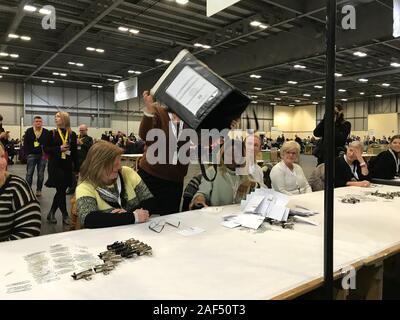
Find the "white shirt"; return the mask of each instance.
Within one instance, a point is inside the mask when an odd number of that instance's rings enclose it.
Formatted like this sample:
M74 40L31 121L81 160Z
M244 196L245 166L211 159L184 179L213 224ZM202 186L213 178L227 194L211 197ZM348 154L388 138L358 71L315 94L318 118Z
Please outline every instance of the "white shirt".
M307 180L301 167L297 164L293 164L293 171L289 169L283 161L281 161L272 168L270 175L272 187L274 190L288 195L293 195L307 193L313 192Z

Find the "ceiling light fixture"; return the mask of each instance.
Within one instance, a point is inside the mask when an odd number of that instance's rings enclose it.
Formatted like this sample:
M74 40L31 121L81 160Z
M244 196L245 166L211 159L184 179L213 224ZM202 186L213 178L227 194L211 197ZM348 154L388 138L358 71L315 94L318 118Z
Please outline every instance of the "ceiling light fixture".
M51 10L43 8L42 7L39 11L40 14L47 15L51 14L52 12Z
M298 64L297 64L293 66L295 67L293 68L298 69L306 69L306 66Z
M385 87L390 87L390 84L388 83L382 83L382 86Z
M311 94L306 94L308 93L302 95L305 97L311 97Z
M249 23L251 24L249 25L256 27L260 26L262 23L258 21L253 21Z
M9 70L9 67L7 66L2 66L1 69L5 70Z
M130 29L129 28L121 26L117 28L119 29L118 30L122 32L126 32Z
M317 85L315 85L314 88L319 89L323 89L323 86Z
M129 29L129 32L133 34L138 34L140 31L136 29Z
M365 57L368 55L366 53L358 51L357 51L352 54L355 56L361 57Z
M279 91L280 94L287 94L287 91Z
M362 95L366 94L363 92L358 93L361 95Z
M390 65L393 67L398 68L400 67L400 63L394 62L393 61Z
M296 81L288 81L289 84L292 84L295 85L299 83Z
M254 78L259 79L261 78L261 75L252 74L251 76L250 74L250 78Z
M26 11L30 12L34 12L38 9L34 6L30 5L25 5L23 9Z
M259 91L261 91L263 89L259 87L255 87L252 89Z
M377 94L376 93L375 97L381 98L382 96L383 95Z
M21 36L20 39L24 41L30 41L31 39L31 37L29 36Z
M365 83L369 81L370 80L363 78L358 79L359 82L361 82Z
M346 92L348 90L344 89L338 89L338 92Z
M9 39L10 38L17 39L21 36L14 34L8 34Z
M344 75L340 73L335 73L335 76L337 77L341 77Z

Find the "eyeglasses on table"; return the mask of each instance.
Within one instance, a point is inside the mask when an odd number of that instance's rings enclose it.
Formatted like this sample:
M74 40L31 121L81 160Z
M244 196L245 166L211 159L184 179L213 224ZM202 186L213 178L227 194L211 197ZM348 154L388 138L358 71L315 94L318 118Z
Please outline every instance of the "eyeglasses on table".
M160 220L154 221L149 224L149 229L155 232L160 233L162 232L165 226L165 225L169 225L175 228L178 228L180 225L180 221L174 222L169 221L162 219Z

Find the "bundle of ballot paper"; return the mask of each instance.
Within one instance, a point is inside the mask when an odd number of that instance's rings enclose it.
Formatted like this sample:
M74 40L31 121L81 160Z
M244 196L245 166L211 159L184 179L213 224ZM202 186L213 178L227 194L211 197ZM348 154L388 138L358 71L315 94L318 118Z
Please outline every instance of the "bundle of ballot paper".
M299 221L315 225L317 225L317 223L307 218L318 213L301 206L295 205L295 208L289 208L288 205L290 197L286 195L267 188L260 188L249 194L241 203L241 209L244 214L228 215L223 217L222 225L229 228L241 226L253 229L258 229L265 219L269 219L282 222L287 222L289 215L293 216L295 221Z

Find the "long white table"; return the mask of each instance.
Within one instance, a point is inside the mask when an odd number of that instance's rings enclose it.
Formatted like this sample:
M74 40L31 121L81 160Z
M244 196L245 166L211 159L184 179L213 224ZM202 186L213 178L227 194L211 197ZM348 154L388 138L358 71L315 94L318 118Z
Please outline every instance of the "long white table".
M290 297L299 295L309 284L320 285L323 271L323 191L292 197L290 205L298 204L322 213L311 218L320 223L318 227L296 222L294 231L273 226L271 230L228 229L220 225L222 215L241 211L238 205L222 207L220 212L210 210L186 212L164 217L181 221L180 230L192 226L206 229L203 233L188 237L177 234L175 228L166 225L160 235L148 229L149 223L111 228L67 232L0 244L0 299L270 299L276 297ZM336 189L335 200L335 245L334 270L338 271L351 264L362 264L383 252L387 254L400 250L400 216L399 212L400 198L389 201L368 195L369 200L356 204L341 203L339 197L348 194L362 195L377 189L350 187ZM37 251L46 250L53 244L62 244L70 246L85 245L95 255L105 250L107 245L119 240L126 240L133 237L147 243L153 248L153 256L126 260L108 275L96 274L91 281L73 280L69 274L60 275L60 280L39 285L32 281L34 287L29 291L7 294L5 288L7 284L31 279L23 256ZM397 187L379 186L379 191L398 191Z

